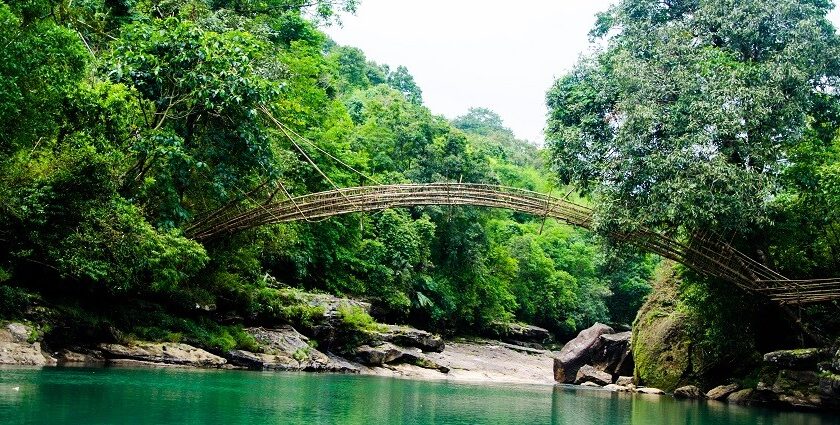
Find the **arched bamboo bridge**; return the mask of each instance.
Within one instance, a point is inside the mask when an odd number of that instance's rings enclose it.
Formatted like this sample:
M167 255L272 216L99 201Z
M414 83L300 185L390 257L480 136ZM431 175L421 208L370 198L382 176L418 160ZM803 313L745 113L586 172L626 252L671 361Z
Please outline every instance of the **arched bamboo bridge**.
M197 222L187 230L188 236L200 240L208 240L257 226L301 220L311 221L350 213L382 210L387 208L429 205L467 205L503 208L543 217L551 217L570 224L590 229L592 224L592 209L553 196L526 190L494 185L463 183L434 183L366 186L339 189L304 195L278 202L266 204L247 211L214 215ZM747 256L721 240L696 237L689 245L652 231L641 231L630 234L612 234L614 238L681 263L701 273L726 280L748 291L765 295L782 304L800 304L822 302L840 299L840 279L790 280Z

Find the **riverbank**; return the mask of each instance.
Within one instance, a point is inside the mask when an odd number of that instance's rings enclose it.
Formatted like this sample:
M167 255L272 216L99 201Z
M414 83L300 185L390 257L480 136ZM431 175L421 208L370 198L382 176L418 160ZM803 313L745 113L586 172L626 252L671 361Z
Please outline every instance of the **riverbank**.
M449 369L446 373L405 363L384 367L363 367L360 373L370 375L430 380L446 380L460 382L476 382L555 385L552 369L554 351L529 348L487 339L459 339L446 342L446 347L441 353L430 353L426 355L436 363Z
M412 335L413 339L400 339L406 345L416 345L425 338L427 352L415 347L398 346L388 342L373 347L365 346L373 350L388 351L382 359L365 350L366 355L349 356L320 351L312 347L310 340L290 327L274 329L248 329L264 343L263 353L234 350L222 356L182 343L135 341L123 344L104 343L93 346L63 348L52 351L43 348L34 329L21 323L9 323L0 330L0 364L34 366L72 366L212 368L292 371L333 372L429 380L446 380L450 381L553 385L552 361L555 353L549 350L526 347L489 339L459 339L444 341L418 330L397 329L402 335Z

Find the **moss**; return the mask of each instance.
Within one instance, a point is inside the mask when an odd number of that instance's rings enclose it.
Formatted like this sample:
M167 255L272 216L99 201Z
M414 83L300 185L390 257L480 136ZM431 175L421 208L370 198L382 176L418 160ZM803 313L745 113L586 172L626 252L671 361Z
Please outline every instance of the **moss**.
M648 386L659 388L666 391L671 391L684 383L692 368L692 342L684 328L686 316L674 308L677 304L677 276L671 264L664 263L656 270L656 278L653 284L654 289L638 313L633 325L632 346L635 364L634 374L636 381Z

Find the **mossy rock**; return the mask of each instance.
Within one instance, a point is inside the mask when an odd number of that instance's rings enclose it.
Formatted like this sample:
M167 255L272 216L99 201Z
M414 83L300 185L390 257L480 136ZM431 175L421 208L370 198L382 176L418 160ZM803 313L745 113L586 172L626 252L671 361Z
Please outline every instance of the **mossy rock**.
M683 385L695 383L693 378L696 365L700 360L692 350L692 342L685 325L688 317L677 309L678 299L678 281L672 264L664 263L657 271L657 276L654 282L653 291L638 313L634 323L631 342L635 361L634 379L641 385L672 391Z

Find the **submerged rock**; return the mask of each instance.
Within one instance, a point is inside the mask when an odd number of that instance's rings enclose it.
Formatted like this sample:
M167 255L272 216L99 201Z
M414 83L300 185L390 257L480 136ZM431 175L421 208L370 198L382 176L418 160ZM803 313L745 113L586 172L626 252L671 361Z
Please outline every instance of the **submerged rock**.
M688 385L676 389L673 394L675 398L694 399L703 399L707 396L697 387L692 385Z
M577 337L570 341L563 347L554 360L554 377L557 382L566 383L571 383L575 381L578 370L583 366L590 362L595 352L599 351L601 342L600 336L604 334L610 334L614 333L613 329L605 324L597 323L591 327L580 332Z
M39 366L52 365L56 364L56 360L42 351L41 346L39 342L29 342L30 337L33 333L29 326L19 323L10 323L0 330L0 364L18 365Z
M98 347L107 359L125 359L149 362L202 367L220 367L226 364L227 360L201 349L182 343L135 342L129 345L115 344L100 344Z
M602 386L594 382L588 381L585 382L581 383L580 386L585 387L600 387Z
M612 379L611 375L605 372L598 370L594 367L589 365L583 365L578 371L574 382L577 384L588 381L596 383L603 386L612 383Z
M721 400L725 399L740 388L738 384L731 384L718 386L710 390L706 393L706 397L711 400Z
M663 395L666 393L665 392L659 389L650 387L640 387L635 389L636 392L644 394L659 395Z

